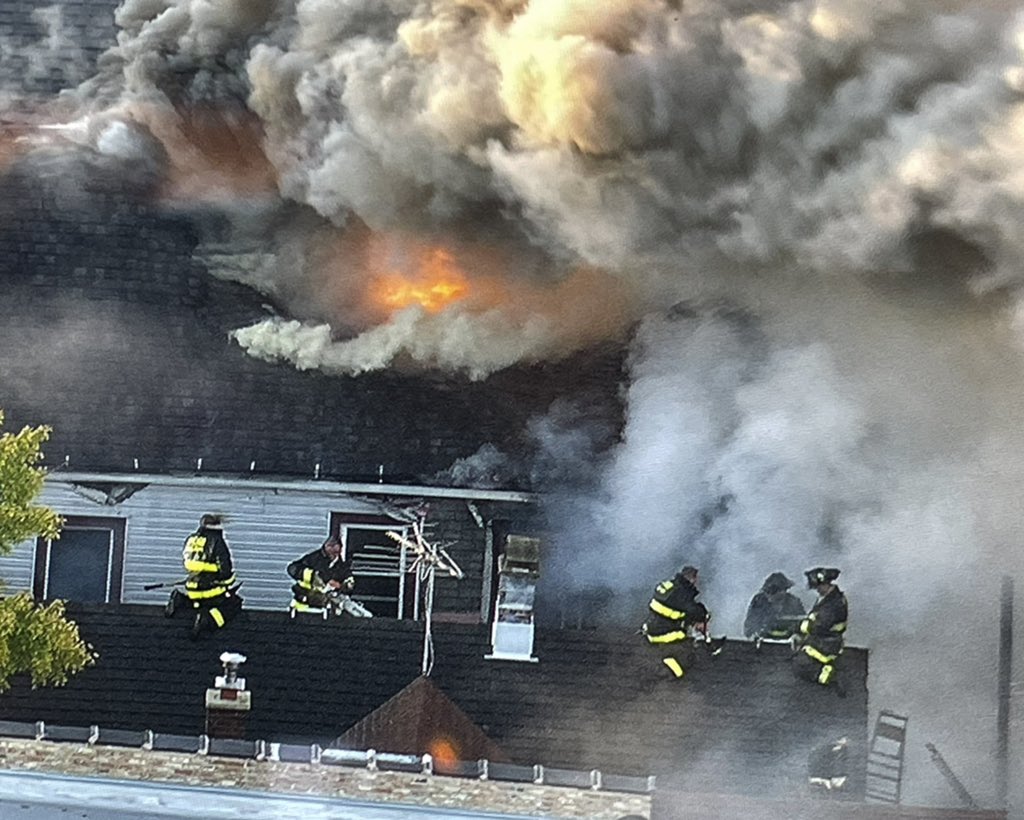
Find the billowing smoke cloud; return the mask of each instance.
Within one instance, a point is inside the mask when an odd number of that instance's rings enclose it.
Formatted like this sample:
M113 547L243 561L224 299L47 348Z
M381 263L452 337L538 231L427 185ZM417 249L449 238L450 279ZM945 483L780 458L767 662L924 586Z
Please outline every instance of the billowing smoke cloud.
M641 617L648 586L687 559L699 564L717 629L735 633L748 598L769 572L835 563L853 601L852 641L872 645L876 706L911 710L918 742L933 741L982 798L991 785L989 698L963 698L990 680L997 575L1019 570L1021 413L1021 221L1024 198L1024 9L1020 3L822 0L751 4L688 0L378 0L208 3L200 0L128 0L118 9L119 41L73 98L83 114L109 124L84 139L113 161L159 142L165 202L221 211L225 229L205 237L197 256L218 275L239 279L271 295L283 313L234 334L250 354L349 374L396 366L440 367L481 377L519 361L558 357L635 326L626 390L627 416L620 443L600 456L578 407L562 408L533 427L534 459L487 449L453 466L447 480L491 487L523 475L550 493L549 519L557 525L545 576L562 589L615 588L617 616ZM907 799L942 800L946 786L921 756ZM937 680L929 672L941 652L957 655Z
M183 200L195 200L204 185L245 197L277 195L309 209L338 230L413 231L427 244L487 235L507 250L506 275L515 280L517 253L545 248L544 279L557 284L581 263L611 271L635 291L639 311L666 295L651 284L670 285L672 300L718 288L733 299L745 284L739 268L791 266L826 276L873 275L911 270L915 238L939 231L962 238L978 251L970 283L980 291L1018 286L1019 140L1022 23L1007 4L858 3L806 0L755 10L736 4L618 0L383 2L276 2L211 4L194 0L128 1L118 10L119 44L101 59L99 75L79 90L87 104L143 123L164 143L179 174L171 184ZM299 267L283 263L263 269L268 291L292 294L292 318L311 327L273 321L238 336L252 353L350 372L387 365L398 355L483 375L520 357L529 360L567 353L587 341L553 323L524 327L525 342L498 356L522 321L499 308L450 304L443 320L475 328L461 338L494 339L472 363L439 340L436 324L395 317L390 322L332 304L315 308L323 279L310 269L321 257L301 252ZM209 133L218 127L235 137L233 174L230 145L211 150ZM574 303L555 291L551 301L578 326ZM260 233L265 260L280 254L275 234Z

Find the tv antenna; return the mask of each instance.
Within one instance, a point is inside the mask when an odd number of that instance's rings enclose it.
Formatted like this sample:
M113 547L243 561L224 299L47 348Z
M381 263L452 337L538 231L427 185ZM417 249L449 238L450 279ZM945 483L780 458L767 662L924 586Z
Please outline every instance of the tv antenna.
M456 579L463 579L464 572L446 550L452 543L438 543L428 540L426 533L427 527L426 521L427 507L421 506L413 513L415 517L409 521L409 532L412 536L391 530L386 531L386 535L413 553L415 557L408 571L415 571L420 588L424 590L424 619L425 623L421 673L428 677L434 664L434 654L432 632L432 613L434 594L435 577L439 570Z

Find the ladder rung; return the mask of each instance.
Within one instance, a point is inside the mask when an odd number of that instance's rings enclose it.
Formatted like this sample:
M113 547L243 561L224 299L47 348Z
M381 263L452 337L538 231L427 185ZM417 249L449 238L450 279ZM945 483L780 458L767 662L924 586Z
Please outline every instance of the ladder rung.
M887 742L883 743L879 742L873 742L869 748L869 753L876 752L886 754L896 754L901 753L904 748L904 744L894 744Z
M889 719L901 722L905 725L909 719L907 716L900 715L887 710L882 710L879 714L878 720Z
M874 756L879 757L884 757L888 759L897 760L901 760L903 756L896 754L891 754L875 750L869 751L869 759Z
M880 736L902 743L905 738L905 729L883 724L879 724L876 728L875 733L876 737Z

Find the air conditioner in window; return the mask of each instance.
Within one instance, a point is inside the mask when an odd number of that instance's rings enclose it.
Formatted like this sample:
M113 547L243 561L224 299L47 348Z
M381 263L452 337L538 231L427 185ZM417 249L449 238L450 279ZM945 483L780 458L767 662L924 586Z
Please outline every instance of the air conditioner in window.
M492 652L485 657L493 659L538 662L533 654L534 642L534 611L537 582L539 575L540 539L517 535L508 535L504 549L498 560L498 581L492 629Z

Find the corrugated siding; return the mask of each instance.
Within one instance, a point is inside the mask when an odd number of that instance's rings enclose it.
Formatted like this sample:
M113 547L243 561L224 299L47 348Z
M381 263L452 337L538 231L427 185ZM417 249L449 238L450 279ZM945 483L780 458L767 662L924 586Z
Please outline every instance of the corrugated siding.
M319 546L328 531L331 512L379 515L378 507L350 496L283 489L265 490L190 488L149 485L117 505L108 506L76 491L71 485L48 481L39 501L66 516L106 516L125 519L125 565L121 601L125 603L163 604L168 590L142 591L145 584L182 578L181 549L184 538L195 529L200 516L207 511L226 515L225 534L230 546L247 608L286 609L291 596L285 566L297 557ZM448 500L431 502L431 518L437 525L431 536L453 544L448 549L467 574L461 582L439 575L434 605L438 611L479 611L484 533L473 524L463 502ZM32 588L34 541L19 545L10 556L0 557L0 575L12 589Z
M16 546L11 554L6 556L0 556L0 578L4 582L6 590L11 592L31 589L32 584L35 540L24 542Z
M78 494L68 486L50 482L45 487L39 501L66 516L82 515L121 518L126 520L125 570L121 600L125 603L163 604L168 594L166 589L142 591L145 584L182 578L181 551L184 538L195 529L200 516L207 511L226 515L225 532L240 580L244 580L243 594L247 608L284 609L289 604L291 583L284 568L294 558L319 546L328 531L331 511L376 514L376 508L350 497L287 491L216 490L155 486L144 488L116 506L107 506ZM32 582L34 541L19 545L10 556L0 558L0 576L7 580L10 588L30 588Z

